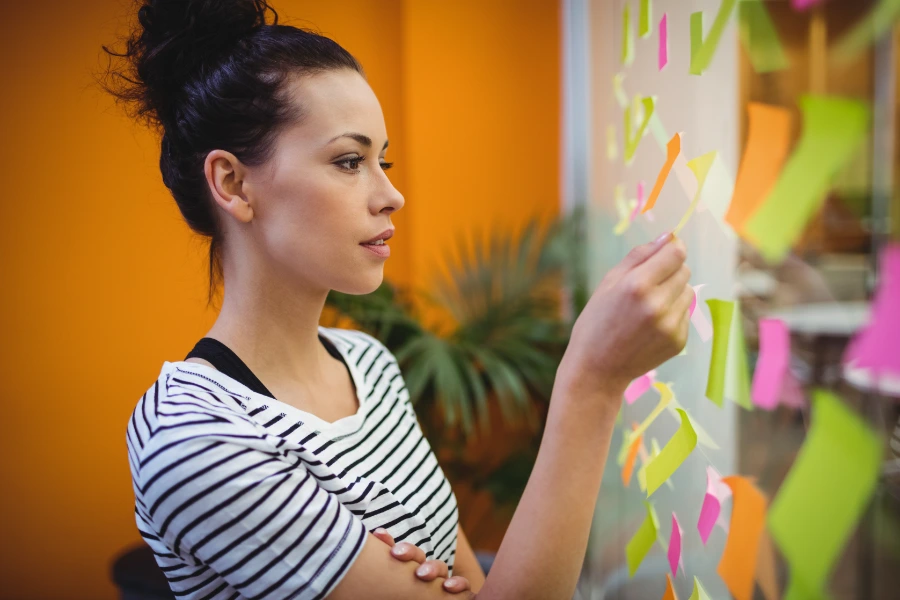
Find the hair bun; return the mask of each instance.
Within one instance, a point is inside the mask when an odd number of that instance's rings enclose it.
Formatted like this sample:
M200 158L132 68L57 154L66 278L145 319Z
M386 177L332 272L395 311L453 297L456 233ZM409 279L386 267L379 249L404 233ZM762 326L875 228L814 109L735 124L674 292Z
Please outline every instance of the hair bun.
M174 109L188 82L219 62L243 38L266 24L266 12L271 11L277 24L278 15L266 0L139 0L140 4L137 14L140 25L128 40L126 54L116 54L103 47L111 54L129 59L134 77L129 80L134 85L127 95L138 103L138 113L162 124L174 121Z

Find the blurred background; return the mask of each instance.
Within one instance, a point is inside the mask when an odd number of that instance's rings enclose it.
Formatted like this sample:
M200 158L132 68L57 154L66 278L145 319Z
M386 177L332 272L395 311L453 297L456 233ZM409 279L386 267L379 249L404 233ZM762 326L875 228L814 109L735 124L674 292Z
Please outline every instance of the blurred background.
M654 22L667 13L670 64L658 71L657 32L636 41L633 63L622 65L623 9L638 13L639 0L347 0L339 2L273 1L283 23L315 29L339 42L360 60L384 111L395 167L389 174L408 202L393 218L397 231L381 289L363 298L331 293L322 325L361 328L380 338L398 356L421 423L456 492L464 531L487 565L497 550L534 461L557 366L574 320L600 278L632 248L671 229L689 202L672 182L664 186L652 221L642 216L617 236L616 186L634 197L638 183L652 184L666 155L657 134L682 131L688 158L716 150L720 188L730 193L748 135L747 108L750 101L782 106L794 114L793 144L802 134L798 99L808 92L857 98L871 106L874 119L865 143L839 175L787 259L773 266L728 231L712 208L696 212L682 232L699 298L739 299L751 370L757 357L757 321L770 315L785 321L791 332L791 370L807 396L812 386L833 388L883 435L885 468L870 506L830 576L834 598L893 599L900 588L900 500L893 466L900 449L897 399L847 381L839 361L849 339L865 325L876 280L879 252L890 239L900 240L897 182L897 37L892 28L847 64L829 60L829 47L877 4L866 0L827 0L800 12L787 0L764 2L790 64L776 72L758 73L747 53L736 15L729 20L709 67L701 77L688 74L690 13L703 10L711 21L722 0L653 0ZM166 598L167 587L136 531L125 443L125 423L164 360L179 360L211 326L217 311L206 306L206 246L187 229L158 172L159 140L127 118L93 80L106 64L101 44L113 44L133 24L129 0L38 1L5 4L1 43L5 145L0 150L9 188L0 226L2 261L0 396L7 411L2 426L3 523L0 598ZM692 332L686 352L658 370L719 449L694 453L657 495L662 514L676 509L693 532L707 467L750 476L771 499L789 470L809 428L809 406L746 411L727 401L721 409L704 398L711 347ZM646 513L637 487L623 488L615 455L622 437L616 433L576 598L661 598L668 564L660 547L652 550L635 576L629 579L623 549ZM683 575L675 580L679 595L687 598L696 574L714 599L730 597L716 570L726 533L717 528L707 545L685 534ZM612 81L618 73L625 93L657 96L658 129L643 139L630 165L623 161L622 111ZM667 441L678 424L662 415L647 435ZM649 401L624 408L623 422L642 421L651 406ZM616 128L617 157L609 153L609 126ZM783 588L788 568L778 556L778 578Z

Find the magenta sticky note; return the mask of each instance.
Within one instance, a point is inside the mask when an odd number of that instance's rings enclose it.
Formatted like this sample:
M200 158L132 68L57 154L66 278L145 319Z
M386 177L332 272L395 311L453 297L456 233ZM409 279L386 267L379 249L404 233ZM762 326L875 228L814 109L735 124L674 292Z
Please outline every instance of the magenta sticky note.
M668 61L668 47L667 24L667 14L664 13L659 24L659 39L658 62L658 70L662 70L666 65Z
M645 200L645 194L644 190L645 184L642 180L637 183L637 197L635 206L630 216L630 221L634 221L634 220L638 215L643 207Z
M778 319L760 319L758 326L759 338L759 356L753 378L751 395L754 405L770 411L776 407L781 397L785 379L788 370L790 355L790 336L789 331L785 323Z
M633 380L625 390L625 396L626 402L629 406L648 390L649 390L655 380L655 370L654 370Z
M863 368L871 370L872 380L878 382L886 375L893 377L900 377L900 302L900 242L887 245L882 251L879 262L878 281L872 304L868 322L854 337L848 345L842 361L856 368Z
M698 531L704 545L706 544L709 537L720 516L722 500L730 495L730 488L721 481L721 476L711 466L707 468L707 488L698 522Z
M683 533L679 524L675 513L673 511L672 516L672 530L667 555L670 567L673 577L677 576L677 569L681 561L682 545L682 537Z
M810 7L820 3L822 0L792 0L792 6L795 10L800 11L808 9Z
M696 305L696 301L700 291L706 284L700 284L692 287L695 295L690 316L691 322L701 339L705 342L711 339L713 332L712 324L701 310L695 310Z

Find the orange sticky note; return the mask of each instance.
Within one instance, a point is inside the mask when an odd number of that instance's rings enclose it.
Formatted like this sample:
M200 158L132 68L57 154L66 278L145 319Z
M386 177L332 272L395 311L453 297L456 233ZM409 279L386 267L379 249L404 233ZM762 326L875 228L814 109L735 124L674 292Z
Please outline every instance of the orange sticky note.
M776 182L788 155L790 143L790 132L792 121L790 112L784 108L752 102L748 104L748 136L746 148L741 162L730 206L725 216L725 220L737 233L742 234L745 223L763 202Z
M660 171L651 193L640 212L645 213L653 207L674 164L681 151L681 137L680 133L676 133L667 144L667 157L665 162Z
M639 435L631 444L629 448L625 463L622 472L622 479L625 487L629 486L639 448L642 443L642 435Z
M740 476L729 476L721 480L732 489L733 503L728 538L718 566L717 571L736 600L752 600L761 536L763 532L767 505L767 498L753 484L750 480Z
M662 600L678 600L670 575L666 572L666 579L667 583L665 592Z

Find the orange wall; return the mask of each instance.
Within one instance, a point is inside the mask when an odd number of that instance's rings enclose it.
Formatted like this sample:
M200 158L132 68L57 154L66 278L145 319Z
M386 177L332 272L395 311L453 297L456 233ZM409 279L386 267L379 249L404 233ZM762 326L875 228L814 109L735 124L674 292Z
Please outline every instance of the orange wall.
M190 234L159 177L157 140L129 120L92 82L91 73L106 64L99 45L114 43L132 4L130 0L47 1L5 5L0 68L5 196L2 200L0 326L4 343L0 363L0 394L5 410L2 421L3 527L0 598L116 598L108 576L110 559L121 549L138 541L125 445L125 424L138 398L156 376L163 360L179 360L215 318L205 307L205 252L201 241ZM456 231L477 222L518 222L536 210L555 212L558 205L558 6L549 0L438 3L418 0L345 0L341 2L273 1L285 21L301 26L300 16L344 45L361 60L383 105L396 167L391 176L408 201L395 218L398 233L386 272L391 280L425 284L441 245Z

